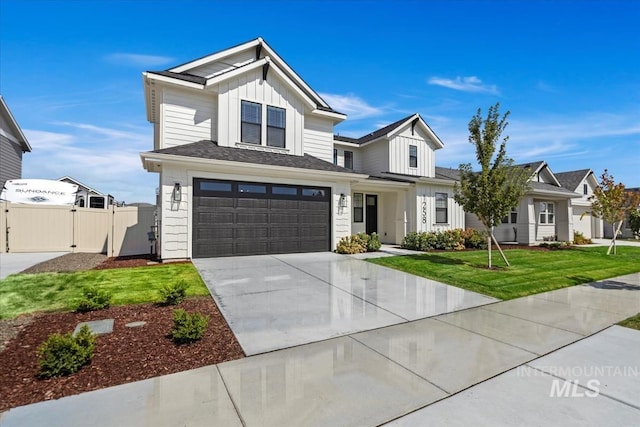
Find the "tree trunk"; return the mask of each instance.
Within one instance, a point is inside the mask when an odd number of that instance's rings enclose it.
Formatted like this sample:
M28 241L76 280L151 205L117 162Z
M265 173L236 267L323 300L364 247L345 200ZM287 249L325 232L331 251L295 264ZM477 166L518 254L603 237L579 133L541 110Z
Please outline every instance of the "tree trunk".
M612 247L614 255L617 255L616 241L618 233L619 233L622 227L624 221L620 221L618 225L614 230L614 234L607 251L607 255L611 254Z
M492 232L491 237L492 239L496 245L496 246L499 251L499 252L507 266L511 266L510 265L507 259L498 242L495 238L495 237Z

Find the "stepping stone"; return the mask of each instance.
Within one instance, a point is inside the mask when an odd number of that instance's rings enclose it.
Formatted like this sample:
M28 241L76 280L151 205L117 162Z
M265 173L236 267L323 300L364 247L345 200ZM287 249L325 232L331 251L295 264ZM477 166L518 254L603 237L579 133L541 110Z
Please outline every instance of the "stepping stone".
M93 334L98 335L107 334L113 332L114 319L102 319L104 320L99 320L79 323L76 327L73 334L75 336L80 330L83 325L87 325Z
M129 323L125 324L126 327L131 328L135 328L144 326L148 322L142 321L136 321Z

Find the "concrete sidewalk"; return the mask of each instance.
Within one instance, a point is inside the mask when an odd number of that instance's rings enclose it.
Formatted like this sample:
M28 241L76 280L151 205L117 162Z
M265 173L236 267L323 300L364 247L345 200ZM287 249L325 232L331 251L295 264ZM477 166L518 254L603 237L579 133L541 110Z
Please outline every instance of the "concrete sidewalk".
M610 325L640 312L640 272L617 278L400 324L250 357L217 365L13 409L2 415L0 426L80 426L89 423L96 426L149 425L218 425L279 426L290 425L373 426L391 422L400 425L635 425L640 417L640 368L637 356L640 346L640 332ZM578 393L592 390L585 387L593 379L600 381L597 397L549 397L555 380L560 385L576 379ZM628 368L625 376L593 374L588 367ZM582 368L573 376L563 374L562 368Z

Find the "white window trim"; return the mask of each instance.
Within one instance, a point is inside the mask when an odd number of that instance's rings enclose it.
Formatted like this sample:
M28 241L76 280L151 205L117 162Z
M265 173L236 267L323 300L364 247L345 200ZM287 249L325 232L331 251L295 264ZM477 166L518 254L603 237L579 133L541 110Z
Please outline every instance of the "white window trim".
M286 147L290 144L287 137L287 130L289 126L289 117L290 115L286 107L256 101L248 99L240 99L239 106L238 124L240 128L238 135L239 141L236 142L236 146L243 148L250 148L247 146L258 147L262 147L268 150L276 150L273 152L287 152L290 150ZM260 133L261 137L260 144L250 143L242 141L242 102L244 101L255 104L261 105L261 114ZM285 114L285 126L284 130L285 134L285 147L277 147L268 145L267 136L268 131L267 130L268 126L267 121L267 106L284 110Z
M538 215L538 224L541 225L555 225L556 212L555 211L555 203L553 202L539 202L545 204L545 209L543 210L541 209ZM553 221L549 222L549 215L553 215L552 216ZM548 206L553 206L551 213L548 208L550 207ZM546 222L542 222L542 221L543 216L544 217Z

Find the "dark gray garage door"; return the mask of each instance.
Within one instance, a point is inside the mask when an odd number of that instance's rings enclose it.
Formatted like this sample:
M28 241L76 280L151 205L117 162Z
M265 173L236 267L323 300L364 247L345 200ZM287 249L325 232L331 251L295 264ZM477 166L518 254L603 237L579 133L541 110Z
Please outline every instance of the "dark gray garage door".
M330 250L331 189L325 187L299 186L202 179L195 178L194 182L193 213L193 258L323 251Z

